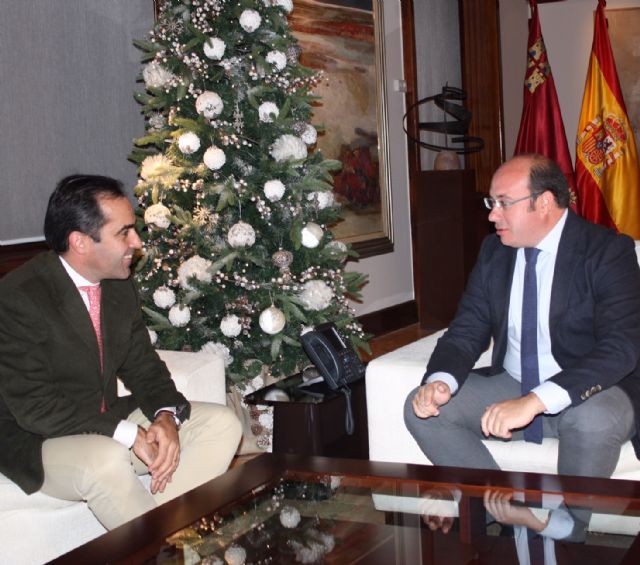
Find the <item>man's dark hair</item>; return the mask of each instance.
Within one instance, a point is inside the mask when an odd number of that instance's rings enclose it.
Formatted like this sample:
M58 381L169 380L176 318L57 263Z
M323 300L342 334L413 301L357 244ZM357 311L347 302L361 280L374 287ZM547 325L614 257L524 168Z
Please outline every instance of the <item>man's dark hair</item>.
M63 178L57 185L49 200L44 222L44 231L46 242L55 253L62 254L69 250L68 239L71 232L78 231L89 236L96 242L100 241L99 234L100 230L104 224L105 220L98 202L99 198L116 198L127 197L119 180L108 177L95 175L73 175Z
M570 201L570 192L568 183L564 174L556 162L543 155L535 154L530 155L522 155L522 157L528 157L531 161L531 166L529 174L529 189L531 194L538 195L546 191L550 191L553 195L557 205L561 208L568 208Z

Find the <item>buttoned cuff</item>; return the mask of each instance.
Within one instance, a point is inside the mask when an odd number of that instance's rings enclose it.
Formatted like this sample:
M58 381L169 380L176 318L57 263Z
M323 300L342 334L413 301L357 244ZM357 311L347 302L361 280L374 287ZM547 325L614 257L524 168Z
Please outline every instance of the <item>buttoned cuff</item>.
M572 532L575 523L569 512L561 508L550 511L549 518L547 525L540 533L541 536L548 537L555 540L560 540L568 537Z
M113 439L117 441L129 449L134 445L138 430L138 426L131 422L125 420L121 420L118 425L113 435Z
M535 393L544 405L546 409L544 414L557 414L571 405L571 400L567 391L555 383L548 381L546 381L531 390Z
M451 394L452 396L457 392L458 388L458 383L456 379L451 374L444 372L435 372L428 377L425 384L429 384L436 381L441 381L445 383L449 386Z

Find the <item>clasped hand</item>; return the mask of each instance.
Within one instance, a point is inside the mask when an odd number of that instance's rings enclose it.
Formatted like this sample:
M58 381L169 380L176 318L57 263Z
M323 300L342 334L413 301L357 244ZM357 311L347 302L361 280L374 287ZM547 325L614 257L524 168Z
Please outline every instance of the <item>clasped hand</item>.
M178 434L173 416L168 413L160 413L146 431L139 426L135 442L132 448L134 452L147 466L151 475L151 493L164 492L167 483L171 481L172 476L179 464L180 452L180 446Z

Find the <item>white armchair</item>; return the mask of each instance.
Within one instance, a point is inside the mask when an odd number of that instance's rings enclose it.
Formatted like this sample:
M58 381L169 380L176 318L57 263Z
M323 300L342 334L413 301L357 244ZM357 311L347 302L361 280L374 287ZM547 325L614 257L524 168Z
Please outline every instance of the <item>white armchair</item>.
M27 495L14 483L0 473L0 563L27 564L44 563L106 532L84 502L71 502L50 497L41 493ZM177 388L189 400L202 401L226 404L224 360L214 354L202 352L195 353L168 351L158 351L171 373ZM119 382L119 394L127 394L126 390Z

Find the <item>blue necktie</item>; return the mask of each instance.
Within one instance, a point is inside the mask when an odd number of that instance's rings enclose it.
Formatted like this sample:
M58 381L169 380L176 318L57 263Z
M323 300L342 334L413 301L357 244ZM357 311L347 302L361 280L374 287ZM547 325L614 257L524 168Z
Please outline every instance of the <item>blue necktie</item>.
M534 388L540 384L539 375L537 341L537 301L536 262L540 250L536 248L524 248L526 261L523 290L521 341L521 390L523 396L527 394ZM542 444L542 418L538 415L524 430L525 441Z

